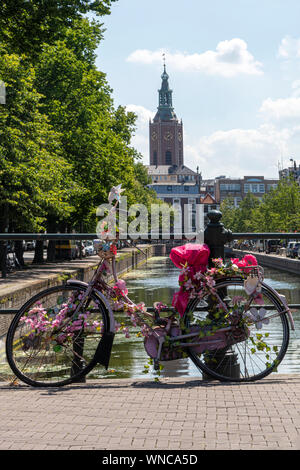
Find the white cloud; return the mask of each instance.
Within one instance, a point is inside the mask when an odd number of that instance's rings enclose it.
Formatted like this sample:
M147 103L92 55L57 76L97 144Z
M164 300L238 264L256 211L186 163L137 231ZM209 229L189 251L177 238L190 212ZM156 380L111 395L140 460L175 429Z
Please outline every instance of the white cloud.
M286 150L289 134L284 131L280 132L272 126L264 125L257 129L232 129L228 131L217 131L208 136L201 137L198 141L186 146L185 151L185 160L187 165L196 167L198 164L204 178L212 178L222 174L228 177L241 177L247 175L263 175L271 177L278 177L278 161L280 160L282 152Z
M149 164L149 119L153 119L155 113L140 105L128 104L125 110L133 112L137 115L136 126L136 132L132 139L132 146L138 150L143 156L143 160L142 160L145 165Z
M126 105L126 110L135 113L137 116L137 124L139 127L142 126L148 126L149 120L149 119L153 119L155 113L140 105L139 105L130 104Z
M208 135L198 138L192 137L186 128L184 135L184 156L185 164L195 170L198 165L203 178L213 178L220 175L225 175L229 177L242 177L248 175L261 175L272 178L278 178L278 164L285 157L284 164L288 164L290 156L298 157L300 148L300 99L297 95L300 83L296 80L292 85L292 96L288 98L273 100L269 98L263 101L259 111L263 123L258 128L246 129L236 128L228 130L218 130ZM142 106L128 104L127 109L133 111L138 115L136 135L133 140L133 145L144 155L143 162L149 165L149 118L153 118L154 113Z
M128 56L127 61L147 64L162 63L162 54L166 52L168 67L183 71L194 71L211 75L219 75L225 77L232 77L241 74L254 75L258 75L262 74L262 64L254 59L253 55L249 52L245 41L239 38L230 39L219 42L215 51L209 50L205 52L190 54L182 52L177 52L173 53L162 49L154 51L143 49L139 49L133 52Z
M300 38L293 38L290 36L285 36L281 41L281 43L278 50L278 55L279 57L284 59L299 58L300 56Z
M286 122L295 120L299 122L300 116L300 98L296 96L293 96L288 98L282 99L278 99L274 100L270 98L264 100L261 107L259 111L264 118L269 121L277 122L281 122L286 121Z
M222 174L231 177L241 177L245 175L262 175L278 178L278 162L283 154L288 155L292 151L291 144L294 138L300 139L300 127L292 131L285 128L280 130L272 124L264 124L257 129L233 129L226 131L220 130L196 140L192 139L190 135L184 133L184 154L185 164L195 170L198 165L203 178L212 178ZM127 109L135 112L138 116L136 134L133 138L132 145L144 156L143 163L149 165L149 118L153 118L154 113L142 106L128 104Z

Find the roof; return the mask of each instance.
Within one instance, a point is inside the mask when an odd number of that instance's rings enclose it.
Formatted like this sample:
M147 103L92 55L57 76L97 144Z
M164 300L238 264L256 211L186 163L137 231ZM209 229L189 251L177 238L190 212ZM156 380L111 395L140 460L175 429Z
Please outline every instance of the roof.
M206 204L217 204L216 200L215 199L211 194L207 193L204 197L201 198L201 203Z
M167 166L169 165L159 165L157 166L153 165L146 165L148 172L149 175L165 175L169 174L186 175L197 175L197 173L184 165L180 166L180 167L173 165Z

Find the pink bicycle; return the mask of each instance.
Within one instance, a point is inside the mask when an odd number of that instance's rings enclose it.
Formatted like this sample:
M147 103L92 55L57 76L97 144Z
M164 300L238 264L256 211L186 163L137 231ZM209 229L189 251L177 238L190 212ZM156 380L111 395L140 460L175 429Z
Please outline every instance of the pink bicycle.
M263 378L275 370L284 357L288 347L290 326L294 330L293 318L284 297L263 282L263 269L258 266L254 257L241 260L231 260L226 263L220 259L214 260L214 267L207 267L209 248L205 245L188 244L172 249L170 257L181 270L179 278L180 290L173 296L172 307L156 302L151 312L143 304L136 304L129 298L125 282L118 279L116 272L116 241L106 239L100 244L99 251L100 261L90 282L86 283L76 280L68 280L65 284L47 289L34 296L22 306L10 325L6 342L7 360L14 374L22 381L32 386L56 387L79 381L93 369L99 367L108 367L116 331L120 330L120 325L116 324L114 310L121 310L134 325L139 326L147 355L153 359L154 368L158 368L159 362L189 357L203 375L223 381L253 381ZM110 281L107 276L110 271L112 275Z

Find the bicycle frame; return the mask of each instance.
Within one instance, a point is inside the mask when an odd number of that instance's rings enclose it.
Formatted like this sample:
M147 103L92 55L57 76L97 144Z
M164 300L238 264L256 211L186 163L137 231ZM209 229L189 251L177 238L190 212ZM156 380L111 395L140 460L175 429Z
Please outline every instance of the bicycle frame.
M85 292L73 315L77 313L83 305L85 301L92 292L95 292L97 296L103 303L109 315L109 333L110 338L102 338L96 352L97 361L108 367L109 359L116 326L113 310L108 297L112 298L113 288L103 279L103 267L107 268L108 258L102 258L99 263L95 272L90 282L86 283L81 281L73 280L66 281L68 285L80 285L86 288ZM218 348L218 345L224 344L220 338L213 338L214 335L209 335L201 340L190 343L185 341L199 336L199 330L191 333L174 335L169 337L170 343L176 344L176 347L185 348L195 347L199 346L204 347ZM158 345L156 357L152 357L156 361L160 360L163 344L165 341L165 335L161 335L146 321L136 312L134 315L137 323L144 325L152 335L156 338ZM294 329L294 321L284 296L279 294L268 286L262 280L263 274L256 268L261 286L268 287L276 297L280 303L284 305L284 310L268 317L278 316L282 314L287 313L291 328ZM109 257L111 263L113 280L117 283L118 279L116 268L116 258L112 253ZM164 318L164 327L167 335L170 331L174 317L174 312L169 317ZM142 314L152 320L156 326L162 323L157 320L157 316L144 310ZM122 294L122 300L132 307L137 307L135 303L126 295ZM225 334L234 328L231 325L218 329L218 334ZM228 306L217 293L218 302L223 306L224 310L228 312ZM108 342L111 346L105 351L103 346ZM250 307L251 299L248 307ZM104 354L104 358L100 355Z

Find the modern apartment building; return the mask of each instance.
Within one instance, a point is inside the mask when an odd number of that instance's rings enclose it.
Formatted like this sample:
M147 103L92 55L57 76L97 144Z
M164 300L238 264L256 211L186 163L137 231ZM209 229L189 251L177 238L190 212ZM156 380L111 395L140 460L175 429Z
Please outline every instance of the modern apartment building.
M220 204L224 199L231 197L233 200L235 206L239 206L240 203L248 193L251 193L257 197L261 199L264 194L277 187L279 179L267 179L263 176L245 176L242 178L227 178L224 176L215 178L215 197L216 201Z

